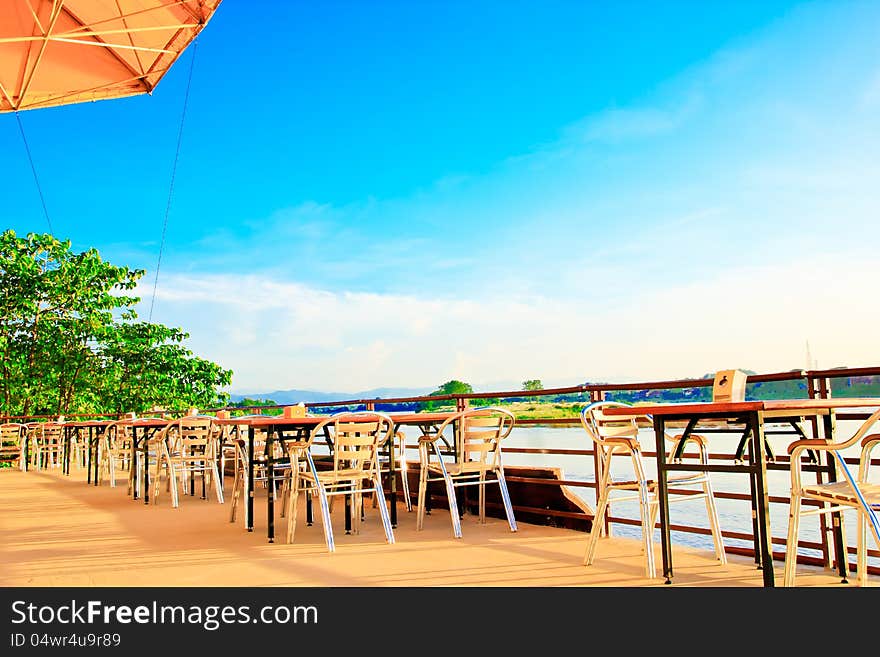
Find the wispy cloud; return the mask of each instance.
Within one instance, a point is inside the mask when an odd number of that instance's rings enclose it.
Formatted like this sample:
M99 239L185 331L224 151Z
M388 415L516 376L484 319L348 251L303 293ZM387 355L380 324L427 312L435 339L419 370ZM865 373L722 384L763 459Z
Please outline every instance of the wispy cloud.
M586 304L544 296L509 296L488 301L460 295L457 299L329 291L258 276L173 277L160 292L160 322L186 326L191 333L190 348L235 370L233 388L243 392L297 387L351 391L386 385L437 385L454 377L480 385L489 380L522 380L533 377L575 384L584 380L625 380L695 376L727 366L774 371L801 367L804 341L809 340L821 367L864 363L866 356L879 356L874 328L880 320L880 309L869 303L876 271L870 260L852 262L844 256L825 259L822 269L800 258L761 267L732 268L698 281L683 281L660 292L627 291Z

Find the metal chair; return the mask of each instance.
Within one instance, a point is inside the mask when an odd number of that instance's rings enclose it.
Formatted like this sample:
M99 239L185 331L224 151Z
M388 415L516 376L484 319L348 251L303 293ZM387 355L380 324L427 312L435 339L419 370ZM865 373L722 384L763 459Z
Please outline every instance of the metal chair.
M330 514L330 498L337 496L351 496L351 524L353 534L359 531L363 509L363 496L368 493L375 495L387 542L392 545L395 541L383 490L379 465L379 450L390 437L393 429L393 421L384 413L365 411L338 413L320 422L309 432L308 437L300 441L288 440L284 443L290 457L293 487L288 499L287 510L288 520L287 541L294 542L299 491L317 495L321 511L326 544L329 552L336 551ZM310 449L316 437L324 432L325 427L330 429L332 440L332 468L318 470Z
M99 467L98 482L102 483L106 472L111 487L116 487L116 474L119 469L128 469L128 489L129 495L133 487L135 470L132 466L131 460L132 440L132 427L124 421L117 421L105 426L99 441Z
M857 536L857 566L858 582L861 587L867 585L867 534L869 529L879 550L880 548L880 484L869 481L872 450L880 443L880 434L868 434L880 421L880 410L876 410L849 439L836 443L823 439L806 439L793 442L788 449L791 460L791 500L783 582L783 586L795 586L800 519L805 516L822 515L854 510L858 515ZM802 453L808 450L824 451L833 455L838 473L843 476L836 482L807 484L802 482ZM860 442L861 449L858 473L855 477L846 462L842 451ZM845 552L840 556L846 573L848 559ZM820 503L816 506L803 504L804 500L811 500Z
M28 439L30 440L32 465L39 469L46 467L62 467L65 447L64 423L58 422L36 422L28 424Z
M26 469L25 454L24 449L27 438L27 428L25 424L10 422L0 424L0 460L13 462L18 461L18 466L22 471Z
M580 418L583 427L594 443L598 474L597 489L597 505L584 558L584 565L593 564L599 537L605 534L605 520L612 502L638 500L644 551L646 557L646 576L656 578L653 532L659 507L658 481L648 478L638 437L639 425L634 417L609 416L604 412L606 408L628 406L622 402L593 402L581 410ZM689 472L669 476L669 502L704 499L712 536L716 558L723 564L727 562L710 478L707 472ZM611 461L613 455L625 455L630 458L633 478L615 479L611 473ZM699 463L708 464L708 446L704 437L692 434L687 438L699 447ZM681 437L666 436L672 446L666 457L675 452ZM697 486L699 493L686 489Z
M160 475L164 468L167 474L172 496L172 506L179 507L179 500L177 486L179 482L185 493L188 485L190 495L195 495L195 476L200 474L202 482L202 498L205 499L208 478L212 482L218 503L225 503L218 467L219 432L215 430L214 418L210 416L188 415L168 423L156 437L158 455L154 481L154 500L158 501Z
M517 527L506 483L501 455L501 443L510 433L515 423L515 416L505 408L485 407L462 411L451 416L439 427L436 433L422 435L419 440L420 470L418 497L417 531L423 529L426 506L427 484L434 481L444 481L455 538L462 538L459 508L455 488L475 485L479 487L478 509L480 523L486 523L485 504L486 484L498 483L507 520L512 532L517 532ZM438 444L448 426L457 427L457 435L451 461L448 449L445 454Z

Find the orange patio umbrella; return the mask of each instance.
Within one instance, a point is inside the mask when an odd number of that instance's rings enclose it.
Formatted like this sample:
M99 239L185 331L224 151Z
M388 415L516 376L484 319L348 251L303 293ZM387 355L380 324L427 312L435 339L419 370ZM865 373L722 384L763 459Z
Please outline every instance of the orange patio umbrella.
M150 93L186 47L190 44L209 21L221 0L0 0L0 113Z

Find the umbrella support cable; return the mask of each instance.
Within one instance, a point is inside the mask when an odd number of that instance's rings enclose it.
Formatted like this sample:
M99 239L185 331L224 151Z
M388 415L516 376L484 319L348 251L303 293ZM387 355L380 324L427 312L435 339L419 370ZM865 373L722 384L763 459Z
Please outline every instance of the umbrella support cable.
M190 63L190 67L180 122L176 149L172 168L169 192L166 207L163 223L153 287L149 313L148 317L148 321L152 321L153 312L158 284L158 280L165 240L172 199L177 166L182 142L183 130L191 84L198 41L197 39L193 41L193 51Z
M49 229L49 233L54 235L54 232L37 172L19 113L16 109L14 113L17 121L32 172L45 216Z

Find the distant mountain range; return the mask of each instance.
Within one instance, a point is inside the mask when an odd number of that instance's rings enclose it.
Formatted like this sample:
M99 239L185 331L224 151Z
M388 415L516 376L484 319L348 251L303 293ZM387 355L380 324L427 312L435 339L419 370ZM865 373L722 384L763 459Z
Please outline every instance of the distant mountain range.
M288 390L279 390L270 392L242 394L230 393L231 402L238 402L245 398L265 400L271 400L279 404L287 404L336 401L359 399L365 399L411 397L428 395L437 388L424 387L426 388L379 388L356 392L326 392L294 389Z

